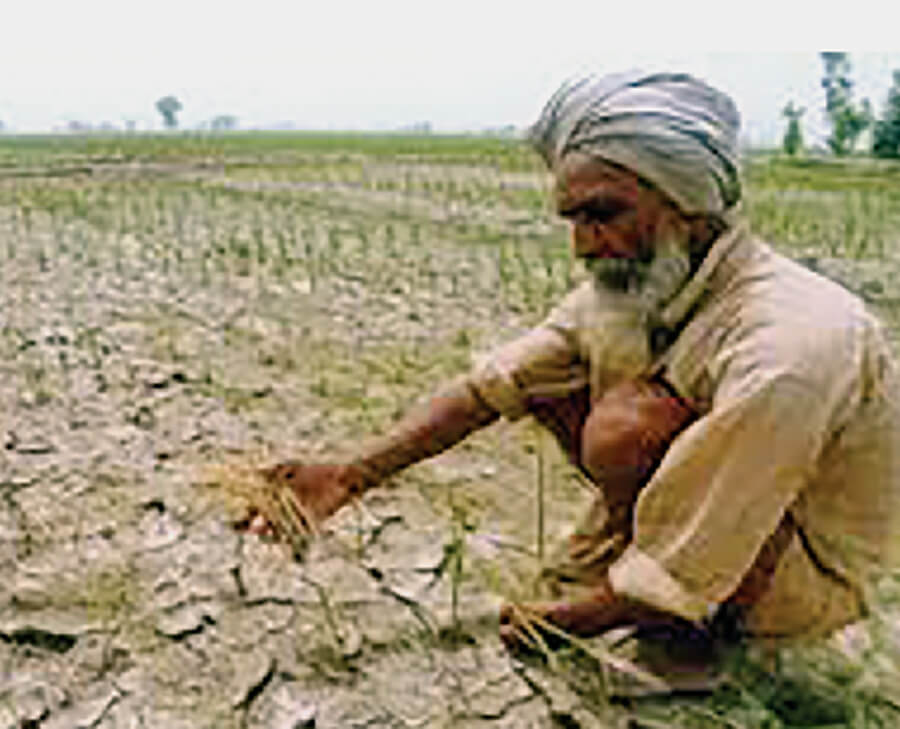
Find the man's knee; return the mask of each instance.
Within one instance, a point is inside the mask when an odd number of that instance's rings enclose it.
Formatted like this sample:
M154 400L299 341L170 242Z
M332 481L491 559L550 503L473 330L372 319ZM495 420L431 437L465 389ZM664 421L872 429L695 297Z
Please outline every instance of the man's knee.
M693 411L663 385L650 381L627 381L611 389L593 405L582 430L581 456L582 466L598 483L605 484L625 481L634 486L646 479L661 459L673 439L693 418Z
M581 460L582 429L590 410L590 394L588 386L578 390L561 397L547 396L530 398L528 405L528 409L538 422L554 436L563 451L575 465L579 465Z

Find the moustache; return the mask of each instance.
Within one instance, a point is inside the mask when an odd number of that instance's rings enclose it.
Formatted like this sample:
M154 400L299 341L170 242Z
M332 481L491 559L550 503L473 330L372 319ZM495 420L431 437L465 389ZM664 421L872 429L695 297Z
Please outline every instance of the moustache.
M652 264L653 263L635 259L615 258L590 258L585 261L585 266L596 284L615 292L625 293L639 287L640 283L645 280Z
M691 276L691 264L687 238L670 233L659 239L650 256L632 259L616 258L594 258L585 260L585 267L590 274L597 289L632 301L634 305L649 313L658 311L676 295Z

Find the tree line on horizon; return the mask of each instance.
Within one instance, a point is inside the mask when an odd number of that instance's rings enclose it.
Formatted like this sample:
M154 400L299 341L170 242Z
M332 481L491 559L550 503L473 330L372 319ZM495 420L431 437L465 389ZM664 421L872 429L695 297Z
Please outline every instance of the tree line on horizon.
M824 67L821 84L826 94L825 112L830 128L830 133L826 140L829 150L836 156L841 157L849 155L856 149L861 135L868 130L872 132L868 152L878 158L900 158L900 69L894 71L884 110L880 118L876 118L869 98L864 98L858 105L853 98L852 66L847 52L821 52L820 56ZM800 122L806 110L790 101L782 110L782 115L788 122L782 141L782 149L788 156L795 156L803 150L803 136Z
M841 158L856 151L861 136L867 131L871 132L868 152L875 157L900 159L900 69L894 70L885 106L880 118L876 117L869 99L865 98L858 104L853 97L852 67L848 52L820 52L824 68L821 84L825 92L825 113L830 129L826 143L831 153ZM801 121L807 108L798 106L791 100L780 112L787 122L781 145L785 155L796 156L804 150L804 141ZM184 106L175 95L166 95L155 101L155 108L162 117L163 125L168 131L178 129L178 114ZM203 125L213 131L230 131L238 128L238 118L231 114L219 114ZM67 126L73 132L93 131L92 125L78 121L70 121ZM99 126L100 131L114 131L113 125L106 123ZM126 131L134 131L135 121L127 121ZM4 121L0 118L0 133L5 131Z

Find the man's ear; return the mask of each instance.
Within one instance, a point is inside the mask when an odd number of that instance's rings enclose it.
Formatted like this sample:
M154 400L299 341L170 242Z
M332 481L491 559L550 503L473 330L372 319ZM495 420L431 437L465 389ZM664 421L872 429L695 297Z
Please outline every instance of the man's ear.
M725 232L727 226L717 215L703 214L688 217L690 228L690 252L692 268L696 270L717 238Z

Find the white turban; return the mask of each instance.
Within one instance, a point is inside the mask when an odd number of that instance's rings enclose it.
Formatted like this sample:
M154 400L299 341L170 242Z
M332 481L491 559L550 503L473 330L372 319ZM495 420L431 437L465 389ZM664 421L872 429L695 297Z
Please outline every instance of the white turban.
M529 132L529 140L552 169L568 152L580 151L628 168L669 196L687 214L707 213L722 214L737 203L741 196L737 143L740 116L731 98L688 74L627 72L600 77L590 76L566 82L551 98Z

